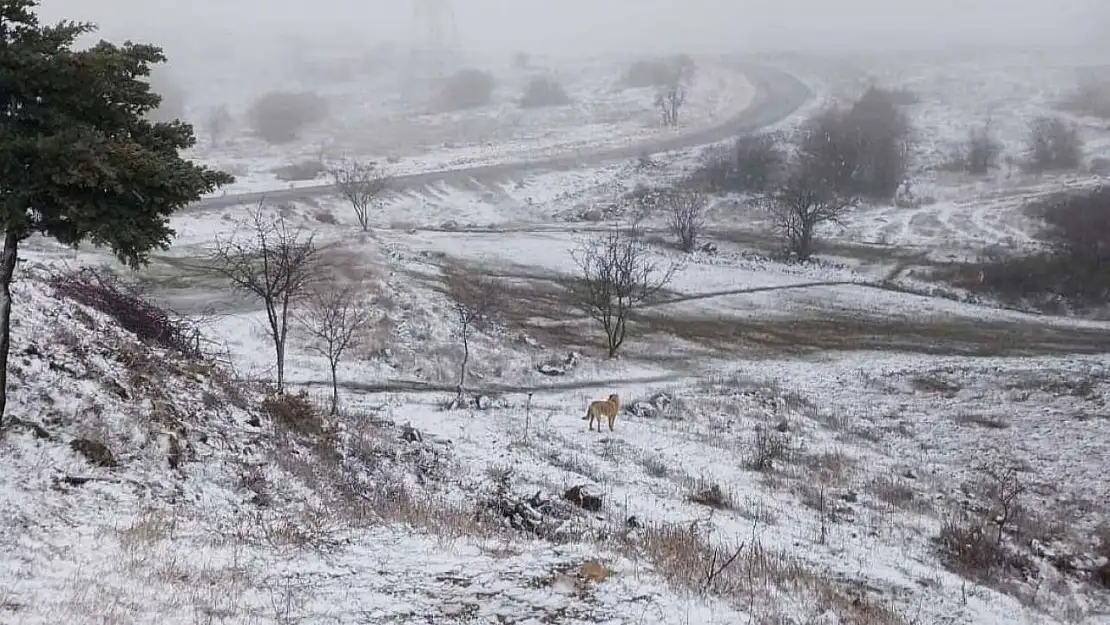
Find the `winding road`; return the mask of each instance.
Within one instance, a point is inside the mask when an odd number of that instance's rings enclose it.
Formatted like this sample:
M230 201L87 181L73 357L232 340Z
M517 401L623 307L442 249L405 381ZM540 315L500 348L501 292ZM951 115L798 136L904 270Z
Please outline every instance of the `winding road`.
M604 149L585 154L454 169L429 171L395 177L392 182L398 188L411 188L439 182L464 182L468 179L536 171L558 171L598 165L654 153L691 148L724 140L781 121L796 111L812 97L812 93L806 85L786 72L765 65L737 64L737 70L743 73L755 88L755 96L750 106L733 118L717 126L669 138L615 148ZM334 185L323 184L296 188L236 194L206 198L188 207L187 211L203 211L244 204L253 204L265 199L280 202L304 200L334 193Z

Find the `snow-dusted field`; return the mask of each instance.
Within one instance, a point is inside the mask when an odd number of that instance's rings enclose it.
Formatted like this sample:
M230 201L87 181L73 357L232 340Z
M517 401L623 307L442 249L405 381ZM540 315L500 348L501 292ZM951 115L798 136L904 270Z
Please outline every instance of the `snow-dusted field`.
M201 139L191 156L235 173L237 182L219 192L238 193L327 183L327 179L281 180L278 171L289 166L347 157L377 161L393 175L587 154L598 149L638 145L650 140L714 126L732 118L750 104L755 89L736 68L721 60L701 58L689 84L678 128L661 128L655 88L622 88L620 84L629 62L609 59L562 59L534 68L492 67L490 71L498 81L491 105L449 113L437 113L429 110L436 91L403 97L393 75L329 86L323 92L332 111L327 120L308 130L293 144L271 145L252 136L239 119L231 135L215 143L200 130ZM572 100L569 105L523 109L518 102L530 78L548 76L564 86ZM200 119L229 93L206 82L189 110ZM241 117L250 102L232 102L233 115ZM241 84L232 94L243 91Z
M641 170L631 163L580 171L494 177L391 195L363 234L349 209L332 197L286 209L286 218L313 231L339 273L374 290L377 332L338 369L345 416L326 438L342 450L337 459L309 442L325 435L272 414L257 420L259 394L238 399L225 378L157 351L147 355L106 318L52 297L42 269L22 268L15 328L12 415L33 425L14 427L0 442L0 490L13 505L1 511L0 568L0 621L24 623L800 623L882 625L950 623L1109 623L1110 595L1091 572L1107 564L1110 487L1102 460L1110 450L1110 323L1030 314L968 301L952 289L928 290L897 276L914 259L975 255L991 244L1032 245L1035 229L1020 212L1020 201L1066 184L1091 184L1091 176L965 180L934 173L936 155L986 111L1018 142L1025 118L1048 108L1068 72L1012 58L991 63L871 63L865 71L922 95L911 115L928 144L914 174L915 192L937 198L918 208L864 207L842 226L822 232L827 246L821 263L797 267L770 260L765 216L726 199L711 209L708 234L718 251L680 255L665 244L651 247L660 263L680 262L664 303L644 309L620 359L606 360L597 328L571 308L557 280L575 275L571 251L624 214L620 195L682 174L693 154L667 155L662 170ZM176 217L177 243L136 276L157 299L195 316L240 377L269 379L274 373L260 307L196 269L215 237L234 236L243 207ZM999 489L1017 492L1020 510L1003 522L1024 557L983 579L944 560L936 540L999 500ZM502 279L501 315L470 338L470 386L485 397L480 407L449 410L463 349L443 274L460 270ZM329 388L327 364L294 332L286 379L321 400ZM541 535L508 528L473 512L490 499L524 506L494 518L544 518L554 528ZM26 257L49 266L106 263L104 254L35 243ZM582 418L588 403L614 393L631 409L618 415L614 431L590 432ZM92 467L68 446L73 438L99 439L114 450L119 467ZM847 89L859 81L809 67L796 70L825 92ZM601 510L583 511L558 500L578 484L601 496ZM579 573L598 561L609 571L603 581L584 581ZM187 440L187 460L170 469L166 459ZM651 236L667 237L663 218L645 221ZM569 362L562 376L545 375L538 365ZM81 486L57 481L65 475L96 478ZM423 435L420 441L400 439L407 425Z

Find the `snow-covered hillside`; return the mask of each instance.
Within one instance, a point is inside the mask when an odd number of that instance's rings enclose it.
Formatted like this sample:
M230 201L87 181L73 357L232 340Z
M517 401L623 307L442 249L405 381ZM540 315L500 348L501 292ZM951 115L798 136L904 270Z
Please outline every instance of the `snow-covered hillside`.
M314 234L335 274L370 291L375 332L340 363L341 415L323 416L329 367L295 328L286 373L293 394L283 400L266 393L274 368L259 303L236 294L204 268L214 240L240 234L248 206L186 211L174 218L176 244L139 272L122 271L103 252L29 240L18 275L9 413L0 446L0 531L0 623L524 623L909 625L943 623L1097 624L1110 622L1110 487L1103 460L1110 449L1110 323L1014 311L908 275L907 268L1032 235L1018 201L1064 184L1092 184L1092 175L971 181L935 176L926 162L913 175L938 201L908 208L863 207L840 226L822 229L818 263L779 263L766 214L738 197L716 198L707 213L706 248L682 255L669 244L666 215L645 218L652 260L679 265L662 301L642 308L619 358L605 359L602 336L569 299L565 285L577 270L571 251L630 214L629 194L682 179L698 161L698 150L574 172L503 173L417 187L388 195L363 233L349 207L328 196L272 210ZM192 357L140 341L107 315L55 292L50 276L86 265L110 265L156 300L195 319L207 357ZM883 76L919 91L923 102L908 109L924 133L970 121L981 113L942 70L901 66ZM468 336L469 390L462 406L452 406L463 351L451 280L497 279L497 313ZM587 430L586 406L615 392L623 405L612 432ZM823 95L859 84L794 59L795 70ZM1015 88L989 73L999 92Z

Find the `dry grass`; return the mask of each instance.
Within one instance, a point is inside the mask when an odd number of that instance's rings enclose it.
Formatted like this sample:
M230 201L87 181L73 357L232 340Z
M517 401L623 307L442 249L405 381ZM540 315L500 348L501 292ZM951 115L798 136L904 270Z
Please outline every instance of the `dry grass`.
M807 479L816 481L823 484L841 487L847 486L852 480L855 475L858 465L858 460L849 456L841 450L829 450L816 454L809 454L802 457L802 465L811 472Z
M726 487L722 487L719 483L705 476L689 479L687 501L719 510L733 509L735 505L731 490Z
M988 429L1001 430L1010 428L1010 423L995 415L981 414L977 413L961 412L954 417L955 421L962 425L976 426Z
M885 318L830 313L819 318L777 319L725 318L701 318L690 315L663 314L646 311L637 318L636 331L642 334L654 333L677 337L708 349L776 354L804 355L830 351L863 350L903 352L934 355L999 356L1029 356L1071 354L1096 354L1110 351L1110 336L1096 329L1055 327L1044 325L967 319L939 321ZM1023 336L1023 341L1014 341L1013 336Z
M667 478L671 473L671 468L661 456L645 452L639 458L639 462L648 476L656 478Z
M747 455L744 460L744 466L751 470L763 472L773 472L783 465L794 462L797 458L798 448L796 443L788 432L782 432L774 431L762 426L758 426L753 435Z
M880 501L900 510L920 514L928 514L934 510L932 502L923 496L915 489L912 480L892 475L883 475L872 480L868 486L868 490Z
M715 545L699 529L686 525L660 524L645 528L641 541L628 544L632 557L641 557L674 586L694 594L714 596L751 613L766 623L788 622L785 616L791 612L791 606L783 604L783 596L796 597L799 604L817 605L815 614L830 613L838 618L838 622L849 622L864 625L903 625L907 622L891 607L866 596L861 596L833 578L813 571L801 561L783 552L764 548L758 540L732 545Z

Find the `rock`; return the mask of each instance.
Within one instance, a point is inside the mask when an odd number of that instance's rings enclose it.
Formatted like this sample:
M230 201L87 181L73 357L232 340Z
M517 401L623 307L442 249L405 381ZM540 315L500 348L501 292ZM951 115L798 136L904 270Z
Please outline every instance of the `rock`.
M479 395L475 401L476 407L481 410L487 410L491 408L493 404L493 400L489 396L485 395Z
M570 488L564 493L563 498L568 501L590 512L597 512L601 510L603 501L601 496L588 492L586 485L577 485Z
M719 249L715 243L711 242L708 242L701 246L701 251L707 254L714 255L718 253Z
M88 461L97 466L112 468L118 466L118 463L110 449L104 444L100 442L82 438L72 440L70 444L71 449L85 457Z
M406 424L402 429L401 439L410 442L423 442L423 435L416 429L410 425Z
M595 208L584 210L579 216L583 221L597 222L602 220L604 216L603 212L599 209Z
M564 375L578 365L580 361L580 355L576 352L569 352L567 355L560 359L553 358L539 365L537 369L541 374L552 376L559 376Z
M566 372L565 368L548 363L542 363L536 368L541 374L554 377L564 375Z
M625 522L626 527L630 529L637 529L642 527L641 523L635 515L632 515L627 518Z

